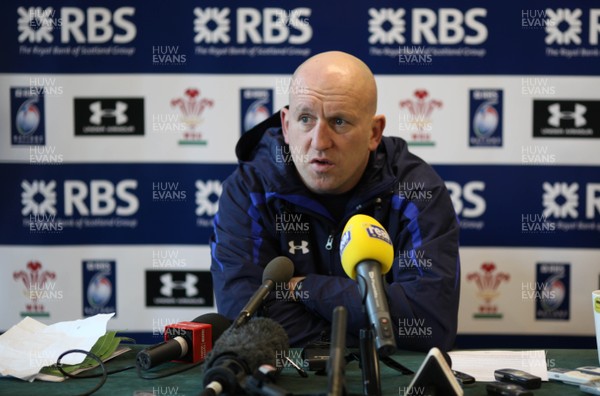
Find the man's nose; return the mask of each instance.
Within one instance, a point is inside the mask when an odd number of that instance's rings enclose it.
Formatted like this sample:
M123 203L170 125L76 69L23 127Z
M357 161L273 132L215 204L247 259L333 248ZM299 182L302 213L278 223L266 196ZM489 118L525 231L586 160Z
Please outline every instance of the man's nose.
M332 131L331 128L327 122L322 120L319 120L313 131L311 145L312 148L319 151L325 150L331 147L333 142L331 138Z

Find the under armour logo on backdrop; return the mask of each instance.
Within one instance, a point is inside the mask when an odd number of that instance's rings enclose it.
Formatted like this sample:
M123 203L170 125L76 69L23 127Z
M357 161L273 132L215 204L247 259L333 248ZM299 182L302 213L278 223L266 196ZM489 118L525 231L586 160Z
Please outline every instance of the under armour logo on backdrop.
M297 254L296 253L297 250L301 250L302 254L306 254L310 251L308 248L308 242L304 240L302 240L300 244L298 245L297 246L293 240L288 242L289 248L289 253L293 254Z
M186 274L185 281L173 281L173 274L168 273L161 276L160 279L163 285L160 290L161 294L165 296L172 297L174 289L178 289L185 290L186 297L194 296L198 294L198 290L196 286L198 281L198 277L192 274L188 273Z
M109 117L114 117L116 125L121 125L127 122L128 118L126 114L128 107L127 103L119 101L115 103L115 109L106 108L102 108L102 104L101 101L97 101L90 104L89 108L92 113L90 117L89 122L96 125L100 125L102 122L102 118Z
M561 106L557 103L548 106L548 110L551 115L548 120L548 124L555 127L559 127L561 120L568 120L573 119L574 121L575 127L580 127L585 126L587 122L584 115L587 111L586 106L579 104L575 104L574 111L561 111Z

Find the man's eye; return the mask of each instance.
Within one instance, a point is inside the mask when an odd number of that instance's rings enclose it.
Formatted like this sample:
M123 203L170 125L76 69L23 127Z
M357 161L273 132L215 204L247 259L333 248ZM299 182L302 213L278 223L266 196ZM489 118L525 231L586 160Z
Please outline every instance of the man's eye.
M335 123L337 126L341 126L345 124L345 120L338 118L335 119Z
M311 119L307 116L301 116L300 119L299 119L301 123L308 123L310 120Z

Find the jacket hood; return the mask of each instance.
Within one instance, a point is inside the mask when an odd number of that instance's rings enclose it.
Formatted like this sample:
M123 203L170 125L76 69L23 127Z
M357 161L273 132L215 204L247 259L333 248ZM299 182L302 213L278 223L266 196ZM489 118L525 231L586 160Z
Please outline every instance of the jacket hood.
M235 150L238 160L243 161L251 160L253 151L256 149L266 130L272 128L281 128L280 110L279 111L244 133L238 141Z

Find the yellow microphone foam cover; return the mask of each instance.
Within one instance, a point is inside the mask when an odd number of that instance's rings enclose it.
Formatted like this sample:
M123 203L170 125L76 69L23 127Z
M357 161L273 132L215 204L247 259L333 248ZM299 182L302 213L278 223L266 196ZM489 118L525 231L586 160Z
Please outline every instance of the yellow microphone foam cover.
M347 275L352 279L356 279L356 265L365 260L373 260L381 264L381 273L384 274L388 272L392 265L394 256L392 243L387 232L378 221L371 217L363 214L358 214L350 218L343 231L340 246L341 263Z

